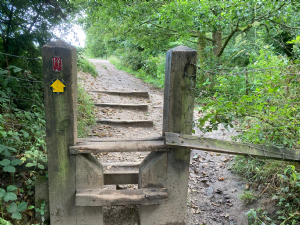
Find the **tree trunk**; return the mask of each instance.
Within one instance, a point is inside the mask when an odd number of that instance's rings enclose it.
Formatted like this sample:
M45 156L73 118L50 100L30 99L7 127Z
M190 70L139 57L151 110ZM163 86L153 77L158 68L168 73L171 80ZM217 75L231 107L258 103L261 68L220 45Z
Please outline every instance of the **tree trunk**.
M219 30L214 30L212 35L213 43L213 52L215 56L219 56L218 55L222 47L222 32Z
M200 65L203 66L204 62L207 57L207 54L205 52L205 48L207 44L207 40L203 37L205 37L205 32L201 32L199 35L198 40L199 54L198 54L200 62Z

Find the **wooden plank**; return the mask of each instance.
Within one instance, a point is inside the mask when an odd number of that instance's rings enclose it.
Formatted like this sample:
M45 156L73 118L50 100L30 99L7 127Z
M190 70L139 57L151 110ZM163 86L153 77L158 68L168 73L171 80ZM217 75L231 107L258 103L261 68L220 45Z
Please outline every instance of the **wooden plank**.
M163 140L165 139L161 136L159 137L141 138L131 139L133 138L78 138L78 142L76 143L89 142L129 142L146 141L152 141Z
M149 93L147 92L140 92L138 91L134 92L118 91L107 91L91 90L87 90L90 92L96 92L112 95L124 96L135 97L140 97L149 98Z
M104 183L105 185L118 184L138 184L139 166L140 163L134 163L130 162L132 163L110 163L103 164L101 165L105 166L104 174Z
M95 103L95 106L99 107L103 107L118 108L124 108L140 110L148 110L148 105L146 104L121 104L105 103Z
M98 120L95 122L102 124L112 125L123 126L131 126L148 127L153 127L153 121L141 120L111 120L101 119L103 120Z
M93 189L89 189L77 190L76 195L76 206L100 206L123 205L150 205L161 204L166 202L168 197L167 188L143 188L145 189L129 190L113 190Z
M103 188L104 181L103 168L101 164L95 157L90 154L80 154L76 156L76 190L81 189L96 189ZM103 224L103 218L102 207L77 207L77 211L84 215L80 218L80 222L77 224L89 224L94 225Z
M45 119L46 119L46 140L48 156L49 197L50 205L50 217L51 223L56 225L77 224L78 220L77 216L82 216L75 205L75 173L76 169L75 164L75 156L68 153L68 146L76 144L77 134L77 60L76 48L67 44L61 40L42 46L43 69L44 87ZM57 78L63 79L66 84L66 90L61 94L55 94L50 89L51 82ZM53 57L61 57L62 61L62 68L61 72L54 71L52 63Z
M252 156L262 158L266 158L283 160L290 161L300 161L300 151L289 149L278 148L273 146L268 146L249 144L238 143L219 140L207 138L200 138L196 136L171 133L165 132L165 142L167 146L180 147L191 149L197 149L207 151L229 154L236 155Z
M167 153L167 157L157 152L152 152L145 158L140 167L140 180L139 182L140 188L145 188L151 185L161 185L167 188L170 196L168 202L164 205L159 205L155 207L143 206L140 207L140 223L144 225L161 224L186 224L187 200L190 154L190 150L185 148L178 148ZM194 92L196 77L196 67L188 62L197 63L197 51L184 46L179 46L168 51L166 55L165 81L164 88L163 129L163 135L165 132L184 133L191 134L192 128L194 101ZM164 173L168 175L165 178Z
M140 152L147 151L165 151L169 150L165 146L163 141L139 141L137 142L86 142L77 144L69 147L70 153L71 154L95 153L104 152L132 152L136 151Z
M138 169L135 171L118 171L104 172L104 183L105 185L124 184L138 184L138 178L139 174Z
M139 167L140 163L141 162L118 162L116 163L101 163L103 167L110 167L108 166L115 167Z

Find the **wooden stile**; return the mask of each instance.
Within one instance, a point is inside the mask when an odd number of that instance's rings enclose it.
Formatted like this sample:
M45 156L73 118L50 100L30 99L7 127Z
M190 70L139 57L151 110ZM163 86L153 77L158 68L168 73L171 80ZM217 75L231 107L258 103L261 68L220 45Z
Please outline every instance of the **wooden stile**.
M144 189L128 190L119 190L89 189L77 190L76 197L76 206L99 206L122 205L153 205L165 203L168 197L167 188L142 188Z

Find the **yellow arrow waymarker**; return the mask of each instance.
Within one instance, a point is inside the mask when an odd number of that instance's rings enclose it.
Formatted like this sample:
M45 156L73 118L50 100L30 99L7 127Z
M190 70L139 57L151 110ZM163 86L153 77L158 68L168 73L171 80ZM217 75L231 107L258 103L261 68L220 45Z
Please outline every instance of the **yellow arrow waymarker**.
M50 87L51 91L57 94L63 93L66 89L66 87L65 82L61 79L55 79L50 83Z

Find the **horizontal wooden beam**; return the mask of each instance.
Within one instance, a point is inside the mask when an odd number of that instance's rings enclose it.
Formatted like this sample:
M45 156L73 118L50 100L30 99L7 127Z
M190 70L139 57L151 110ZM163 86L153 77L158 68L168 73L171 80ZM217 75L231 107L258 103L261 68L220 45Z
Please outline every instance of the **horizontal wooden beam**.
M125 167L139 167L140 163L141 162L117 162L115 163L101 163L103 167L110 167L114 168Z
M77 143L88 142L129 142L146 141L154 141L163 140L165 139L161 136L159 137L141 138L134 138L136 139L128 138L78 138L78 139Z
M99 107L103 107L118 108L124 108L140 110L148 110L148 105L146 104L121 104L105 103L95 103L95 106Z
M138 126L143 127L153 127L153 121L143 120L109 120L101 119L103 120L98 120L95 122L102 124L112 125L121 126L130 126L134 127Z
M78 143L74 146L70 146L69 149L71 154L82 154L89 153L110 152L131 152L138 151L136 152L153 151L167 151L170 149L169 148L165 146L163 141L138 141L136 142L90 142Z
M144 189L128 190L115 190L93 189L84 189L76 191L76 206L101 206L122 205L148 205L161 204L166 202L168 197L167 188L142 188Z
M149 93L147 92L140 92L138 91L134 92L118 91L106 91L92 90L88 90L88 92L95 92L107 94L112 95L126 96L135 97L140 97L149 98Z
M184 147L192 149L197 149L206 151L222 153L236 155L252 156L261 158L272 159L284 160L289 161L300 161L300 151L292 149L287 149L279 148L272 146L267 146L250 144L246 144L234 142L231 142L219 140L207 138L200 138L196 136L180 134L165 132L165 143L167 146L180 147Z
M132 171L125 171L122 170L118 171L108 171L110 172L104 171L104 185L124 184L138 184L139 171L138 170Z
M119 163L101 163L104 168L104 185L121 184L138 184L139 168L140 163L134 162L125 162L127 163L121 162L117 162Z

